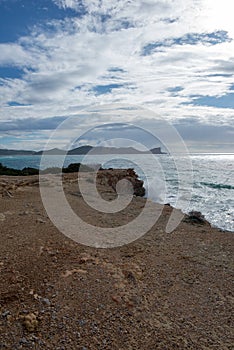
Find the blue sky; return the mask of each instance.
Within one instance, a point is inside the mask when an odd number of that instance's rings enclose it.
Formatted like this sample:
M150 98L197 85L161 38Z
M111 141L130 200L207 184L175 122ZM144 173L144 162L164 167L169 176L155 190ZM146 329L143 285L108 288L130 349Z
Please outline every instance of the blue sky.
M33 26L43 25L47 25L48 21L56 19L59 20L63 20L65 16L68 17L73 17L77 15L77 12L76 12L70 8L63 9L58 7L53 1L41 0L33 0L29 1L21 0L5 0L0 1L1 5L0 20L1 38L1 42L12 42L17 41L21 37L26 35L27 36Z
M191 151L213 151L234 152L234 27L232 17L234 6L230 0L179 0L175 2L168 0L34 0L0 0L0 147L23 149L41 149L53 130L67 117L76 115L79 122L79 131L84 133L94 125L100 116L94 114L84 117L81 111L94 106L113 104L123 103L148 108L176 127ZM121 123L134 122L134 115L121 116L121 112L106 117L105 122ZM146 123L152 130L157 127L155 119L142 112L142 125ZM69 140L69 130L54 143L58 147L63 147ZM120 134L127 138L133 135L124 127Z

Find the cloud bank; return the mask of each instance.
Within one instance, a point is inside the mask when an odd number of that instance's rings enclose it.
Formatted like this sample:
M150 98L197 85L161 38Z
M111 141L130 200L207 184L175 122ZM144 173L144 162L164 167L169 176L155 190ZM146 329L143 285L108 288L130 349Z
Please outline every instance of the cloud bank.
M194 119L209 135L209 142L216 142L216 132L209 132L223 127L221 134L224 142L227 129L233 125L234 119L233 87L234 81L234 66L233 62L234 42L234 33L231 16L232 5L227 0L214 2L207 0L159 0L53 0L53 4L61 11L61 18L51 18L42 23L39 18L37 23L29 29L27 35L21 36L13 42L0 42L0 132L13 134L22 131L30 133L38 131L42 137L48 137L48 130L53 130L59 119L74 115L87 106L109 103L124 103L138 105L151 109L176 125L179 130L183 130L183 137L193 144L194 150L199 143L200 130L194 128ZM80 118L80 127L92 126L92 119ZM73 11L72 17L67 13L68 9ZM184 120L188 126L185 133ZM0 7L4 5L4 1L0 1ZM33 148L40 147L36 142ZM230 140L229 148L233 147ZM26 1L21 2L26 5Z

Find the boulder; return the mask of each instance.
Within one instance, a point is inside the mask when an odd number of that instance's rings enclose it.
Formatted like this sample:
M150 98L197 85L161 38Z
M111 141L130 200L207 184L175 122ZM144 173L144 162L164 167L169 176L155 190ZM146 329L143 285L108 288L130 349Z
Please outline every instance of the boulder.
M145 189L143 185L143 181L138 178L138 176L134 170L134 169L129 168L131 169L104 169L98 172L98 178L101 184L106 184L110 186L115 192L122 193L133 193L134 195L143 197L145 194ZM121 181L123 180L128 180L126 181ZM117 185L120 184L120 186Z

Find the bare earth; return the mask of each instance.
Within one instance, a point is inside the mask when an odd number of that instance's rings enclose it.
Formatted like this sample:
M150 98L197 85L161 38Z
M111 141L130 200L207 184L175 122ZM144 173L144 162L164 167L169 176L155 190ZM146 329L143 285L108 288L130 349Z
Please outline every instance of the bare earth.
M200 224L183 221L174 232L169 234L165 232L165 226L172 210L171 206L165 206L161 217L150 231L141 238L132 243L117 248L107 249L92 248L74 242L59 232L49 219L43 207L39 190L37 177L18 178L1 176L0 181L0 233L1 237L0 254L0 349L64 349L95 350L104 349L117 350L194 349L203 350L214 349L229 350L233 349L234 340L232 312L234 299L233 292L233 233L223 232L210 226L207 222ZM140 213L145 204L145 198L135 197L127 209L113 216L96 212L85 204L77 189L75 174L65 176L64 186L68 201L73 209L85 220L93 225L106 227L122 225ZM105 199L111 201L116 195L112 187L102 181L98 187ZM91 181L87 172L82 178L87 184ZM160 206L152 203L156 212ZM53 181L47 186L53 186Z

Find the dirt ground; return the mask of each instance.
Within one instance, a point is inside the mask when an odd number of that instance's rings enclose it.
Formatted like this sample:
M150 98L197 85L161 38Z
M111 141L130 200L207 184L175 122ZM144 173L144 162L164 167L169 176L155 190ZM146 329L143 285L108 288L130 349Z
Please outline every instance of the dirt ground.
M210 227L207 222L201 224L184 220L172 233L165 233L165 226L172 210L171 206L164 206L161 217L149 232L137 240L124 246L108 249L98 249L79 244L63 235L51 222L42 204L37 177L19 178L1 176L0 181L0 314L0 349L103 350L129 350L133 349L152 350L190 349L205 350L211 349L228 350L233 349L234 340L233 325L233 250L234 234ZM134 197L128 209L112 216L89 209L77 190L75 175L66 175L64 183L65 193L72 208L91 224L105 227L121 225L141 211L146 200L139 197ZM116 195L112 188L103 182L98 188L105 199L111 201ZM87 184L91 181L86 173L83 177ZM159 205L153 204L157 211Z

